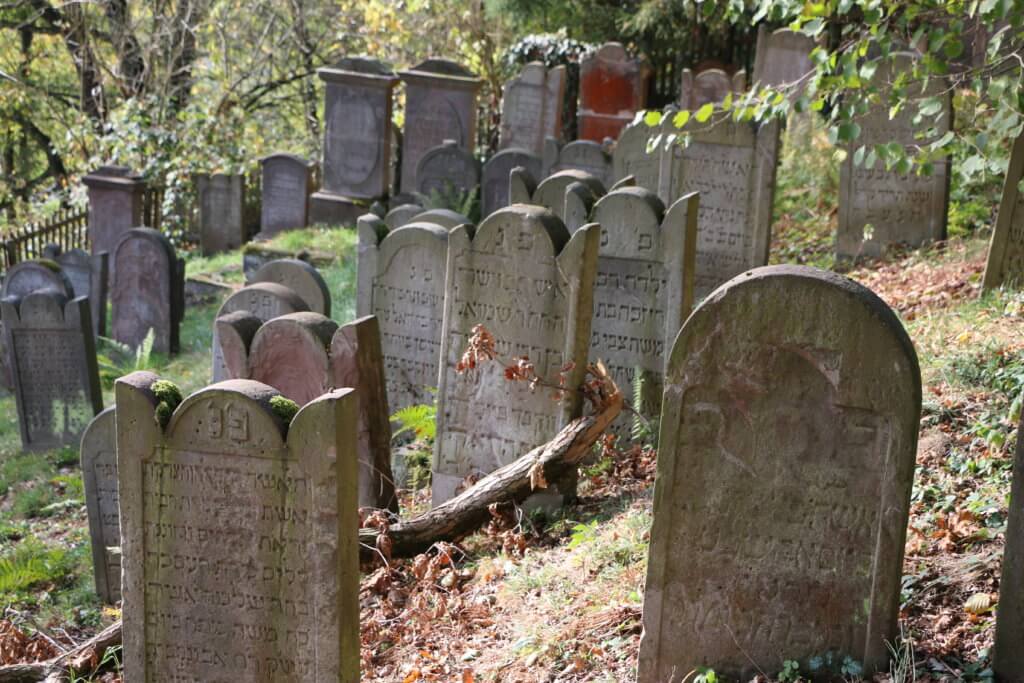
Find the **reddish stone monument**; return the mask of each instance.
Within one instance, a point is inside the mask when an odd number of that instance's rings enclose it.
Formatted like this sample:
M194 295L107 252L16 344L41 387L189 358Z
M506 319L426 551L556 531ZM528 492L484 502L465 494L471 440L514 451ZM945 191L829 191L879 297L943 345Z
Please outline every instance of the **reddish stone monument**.
M579 139L601 142L607 137L616 140L622 128L632 121L637 111L645 107L649 83L650 69L644 60L630 59L621 43L609 42L582 60L580 78Z

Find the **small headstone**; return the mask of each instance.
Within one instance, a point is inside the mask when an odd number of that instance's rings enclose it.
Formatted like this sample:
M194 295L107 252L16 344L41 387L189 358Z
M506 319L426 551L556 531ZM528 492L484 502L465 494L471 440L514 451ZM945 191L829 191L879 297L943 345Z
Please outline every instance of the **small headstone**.
M168 238L158 231L147 228L134 228L123 235L113 253L114 284L112 288L112 335L114 339L136 349L152 330L154 335L152 351L171 355L179 350L179 327L184 315L184 261L178 258Z
M745 74L742 70L731 76L722 69L713 68L703 70L695 74L689 69L684 69L681 76L680 93L680 109L694 111L706 104L718 104L724 101L728 94L740 94L745 88Z
M16 402L22 445L25 451L43 450L78 443L88 423L103 408L94 337L92 332L88 300L83 297L71 299L61 292L45 289L32 292L21 298L12 296L0 302Z
M106 336L109 271L109 257L105 251L91 255L78 247L62 253L58 251L51 256L71 283L75 297L85 296L89 298L94 333L98 336Z
M7 271L0 289L0 298L16 297L20 298L36 291L47 291L58 292L70 298L74 296L73 284L56 261L45 259L36 261L25 261L17 263Z
M201 251L205 255L210 255L239 248L246 240L245 209L245 175L217 173L215 174L202 174L197 177L197 186Z
M281 153L268 156L261 160L262 174L262 199L260 236L268 238L287 230L306 227L308 223L309 196L313 190L313 177L314 165L306 160L294 155Z
M460 225L472 224L472 221L465 215L449 209L431 209L420 213L416 215L411 219L410 223L431 223L442 227L449 230Z
M580 63L579 139L601 142L606 138L617 139L622 128L633 120L636 113L646 105L650 74L650 67L643 61L629 58L621 43L610 42L585 57Z
M588 173L599 179L606 187L613 182L613 169L611 156L606 150L605 146L589 140L578 140L561 147L554 163L548 166L548 175L567 170L576 170Z
M497 339L497 351L507 362L526 354L535 365L537 376L551 379L567 366L566 387L579 387L586 369L591 328L591 316L600 229L596 224L583 227L571 236L558 217L543 207L515 204L486 217L474 234L465 228L457 228L450 233L440 357L442 364L437 399L437 430L432 479L432 495L435 505L451 498L468 475L488 474L549 440L582 410L580 394L573 390L554 400L546 390L532 391L526 382L508 382L501 363L490 362L465 375L455 371L475 325L484 325ZM552 481L550 493L572 494Z
M657 193L659 185L661 158L665 144L661 126L649 126L642 118L638 118L623 129L613 151L613 177L617 181L633 175L636 185ZM664 116L670 120L675 114L675 109L667 109Z
M324 268L329 267L337 261L336 255L329 252L302 249L298 251L292 251L270 247L266 243L256 242L248 242L242 250L242 260L243 274L246 281L250 281L255 274L261 267L274 260L293 258L305 261L318 268Z
M606 193L605 184L595 176L584 171L576 170L566 170L557 172L546 178L539 184L533 194L531 203L536 205L545 207L552 211L555 215L564 220L565 196L569 186L575 183L581 183L589 188L594 197L598 199Z
M315 267L303 260L289 258L273 260L260 267L247 283L272 282L285 286L297 294L308 305L309 310L329 317L331 313L331 296L326 281Z
M97 254L103 252L111 253L125 231L143 224L143 203L146 184L142 177L127 167L117 166L103 166L95 171L83 177L82 182L88 187L89 203L89 237L92 253Z
M1024 200L1020 192L1020 183L1024 174L1024 133L1015 140L1012 150L988 254L983 283L984 290L996 288L1005 285L1024 286Z
M118 476L122 546L124 680L253 681L278 680L357 683L359 679L359 592L356 434L357 411L355 391L346 388L333 391L304 406L288 425L273 406L279 392L255 381L235 380L210 386L189 396L167 419L168 407L154 392L155 374L136 372L116 383Z
M840 671L813 670L813 660L832 652L838 668L847 657L863 666L865 680L889 667L889 645L897 639L903 558L921 405L920 371L912 343L892 310L868 289L832 273L798 265L753 269L722 286L690 315L675 342L668 363L637 681L651 683L676 680L699 667L711 667L722 680L750 680L760 672L780 669L780 654L799 663L801 674L819 680L841 679Z
M443 198L461 198L468 194L475 193L480 183L481 168L479 162L470 151L461 147L453 140L445 140L442 144L425 152L421 159L417 169L417 192L427 197L437 196Z
M1017 444L1013 467L1013 474L1000 585L993 666L997 680L1011 682L1024 681L1024 591L1020 590L1024 582L1024 511L1024 416L1017 431Z
M441 144L446 140L454 140L460 148L473 149L476 143L476 97L482 82L468 69L452 61L440 59L429 59L410 69L399 73L406 86L406 105L402 155L401 188L403 192L411 192L418 187L416 175L419 163L428 150Z
M910 72L914 58L907 54L893 55L895 67L888 61L881 62L872 81L881 89L881 102L858 120L861 130L859 138L853 143L840 167L840 187L836 255L839 260L846 261L881 256L888 248L898 245L916 247L946 238L950 183L948 158L936 160L932 175L919 175L913 171L906 174L886 169L883 161L876 160L873 168L855 164L855 149L863 145L871 150L875 145L896 143L906 146L912 155L917 147L931 143L935 138L917 136L925 132L913 123L916 107L904 107L894 119L890 119L886 85L901 74ZM943 136L952 126L952 94L943 78L934 77L927 80L927 91L915 93L915 97L936 97L942 102L942 110L934 129L935 137Z
M538 156L542 154L545 139L549 137L557 139L561 137L563 104L566 85L566 66L559 66L549 69L539 62L532 62L523 66L519 75L505 84L501 104L500 149L519 148Z
M101 600L106 604L115 604L121 597L120 528L118 506L118 490L115 421L115 408L111 406L101 412L91 421L82 436L80 452L83 486L88 518L96 591Z
M526 167L519 166L512 169L509 175L509 204L527 204L531 202L537 186L537 178L542 176L532 174Z
M815 47L814 39L806 34L782 28L771 32L764 23L758 27L758 33L753 76L753 82L762 87L783 88L787 86L790 98L794 100L804 91L814 70L810 55Z
M481 189L482 197L482 215L486 217L495 211L510 204L510 172L517 167L525 168L534 178L541 176L542 164L541 157L520 148L509 147L497 153L486 162L483 167L483 177Z
M567 229L571 234L590 222L590 215L598 198L583 182L573 182L566 190L564 200L564 209L562 213L562 219Z
M385 217L384 220L389 230L394 230L407 224L416 216L424 212L424 208L418 204L402 204L389 211Z

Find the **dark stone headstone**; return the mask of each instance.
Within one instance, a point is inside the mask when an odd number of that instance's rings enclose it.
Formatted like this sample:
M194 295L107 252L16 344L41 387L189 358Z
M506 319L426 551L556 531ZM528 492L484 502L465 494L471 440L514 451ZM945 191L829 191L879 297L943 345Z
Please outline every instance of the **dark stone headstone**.
M417 192L427 197L436 196L442 198L460 198L470 193L475 193L480 183L481 168L479 162L471 152L461 147L453 140L445 140L442 144L425 152L420 161L417 171Z
M539 62L532 62L523 66L518 76L505 83L501 105L500 149L519 148L538 156L543 153L544 142L548 137L560 139L562 131L562 114L566 84L566 66L559 66L549 69Z
M271 282L285 286L297 294L307 305L311 311L327 316L331 316L331 296L326 281L315 267L303 260L287 258L270 261L260 267L246 283Z
M700 71L695 74L689 69L684 69L681 75L679 105L682 110L696 111L706 104L721 104L730 93L737 95L743 92L746 87L745 71L741 70L730 76L726 71L716 68L711 68Z
M510 204L509 189L511 171L517 167L525 168L535 178L540 177L542 170L542 157L521 148L509 147L497 153L484 164L481 189L482 193L482 215L486 217L495 211Z
M309 208L309 196L313 190L313 177L314 165L301 157L289 154L273 154L262 159L262 200L260 237L268 238L287 230L301 228L308 226Z
M1012 150L988 254L983 283L983 288L987 290L1005 285L1016 286L1024 286L1024 199L1019 190L1020 182L1024 174L1024 133L1015 140Z
M996 680L1015 683L1024 680L1024 579L1024 415L1017 431L1017 444L1013 467L1013 475L1000 584L993 667L996 674Z
M245 176L241 174L218 174L202 174L197 177L197 186L201 250L204 255L209 255L238 248L246 242L246 228L244 219L245 201Z
M178 258L168 238L158 231L147 228L134 228L123 235L113 252L114 284L112 288L112 338L133 348L137 348L152 329L154 337L152 350L158 353L171 354L179 351L179 328L184 315L184 261Z
M72 285L75 297L84 296L89 297L94 333L98 336L106 336L109 271L109 256L105 251L92 255L81 249L75 248L62 253L57 245L48 245L51 249L51 258L57 263Z
M112 253L123 233L143 223L143 205L146 183L140 175L125 167L115 166L104 166L82 178L83 183L87 186L89 198L89 235L92 252L96 254L102 252Z

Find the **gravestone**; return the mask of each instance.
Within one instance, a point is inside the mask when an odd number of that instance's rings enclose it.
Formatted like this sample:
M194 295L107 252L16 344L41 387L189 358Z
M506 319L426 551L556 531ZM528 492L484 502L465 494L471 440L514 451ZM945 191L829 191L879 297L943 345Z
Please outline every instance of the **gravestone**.
M107 332L106 328L109 272L109 257L105 251L91 255L78 247L62 253L58 245L48 245L54 248L51 258L55 261L71 283L75 297L85 296L89 298L94 333L98 336L106 336Z
M535 365L537 376L552 379L568 364L575 364L566 373L566 386L578 388L584 376L591 329L591 316L600 227L590 224L571 235L556 215L539 206L513 205L488 216L474 233L459 227L450 233L446 280L437 405L437 429L432 478L432 497L435 505L451 498L468 475L488 474L554 437L582 409L579 392L570 391L556 401L544 390L532 391L526 382L507 382L500 362L488 362L464 375L455 371L475 325L483 325L497 340L497 352L508 361L526 354ZM549 493L571 495L566 486L552 482Z
M814 39L808 35L788 29L778 29L772 32L764 23L758 27L758 33L753 76L753 82L760 86L767 86L780 89L789 86L788 93L791 100L795 100L806 88L815 68L809 56L815 47Z
M249 242L243 247L242 254L243 275L248 282L260 268L270 261L287 258L295 258L309 263L315 267L326 268L336 263L337 259L336 254L330 252L301 249L296 251L270 247L267 243L255 242Z
M746 86L745 72L741 70L731 76L722 69L713 68L703 70L695 74L689 69L684 69L681 75L679 109L695 111L707 103L718 104L724 101L728 94L732 93L736 95L742 93Z
M509 187L511 171L517 167L525 168L534 177L540 177L542 168L542 158L521 148L509 147L492 156L483 166L483 178L481 187L482 215L486 217L498 209L507 206L511 203Z
M216 174L202 174L197 177L200 240L202 253L208 255L236 249L246 242L245 207L245 176L241 174L214 173Z
M509 204L527 204L532 202L532 198L536 190L537 186L536 178L541 176L535 176L525 167L520 166L512 169L509 175Z
M613 170L612 159L605 146L589 140L578 140L570 143L558 149L556 156L554 141L549 139L549 144L544 163L549 175L566 170L574 170L583 171L597 177L606 187L613 183Z
M417 182L416 191L427 197L438 196L444 198L462 198L465 194L475 193L480 183L481 168L479 162L471 152L461 147L453 140L445 140L442 144L425 152L421 159L416 172Z
M331 313L331 296L326 281L315 267L303 260L289 258L273 260L260 267L247 283L268 282L280 284L296 293L307 305L309 310L329 317Z
M663 376L669 349L692 306L697 228L698 197L694 195L681 198L666 212L663 204L652 191L638 187L625 187L607 194L596 203L591 218L601 226L602 236L595 286L590 358L603 360L612 378L623 393L626 404L639 405L642 418L653 421L660 414ZM614 425L620 433L626 432L634 417L624 413ZM634 403L633 392L637 373L641 374L643 395Z
M391 231L412 221L414 217L424 212L424 208L418 204L402 204L390 210L383 220Z
M179 328L184 315L184 295L185 265L183 260L178 258L172 245L165 235L149 228L135 228L125 233L113 252L114 284L112 288L112 335L114 339L136 349L152 330L154 335L152 351L164 354L173 354L179 351Z
M645 61L629 58L621 43L608 42L582 59L580 69L579 139L601 142L606 138L617 139L622 128L632 121L637 111L643 109L646 103L651 70Z
M1024 583L1024 501L1024 416L1017 431L1017 444L1013 467L1013 474L1000 585L993 666L998 681L1024 681L1024 594L1020 588Z
M565 196L569 186L575 183L580 183L589 188L595 198L601 198L606 192L604 183L592 174L578 170L565 170L554 173L543 180L537 187L533 194L532 203L536 205L545 207L552 211L555 215L564 220Z
M1024 134L1018 137L1013 146L989 249L982 289L987 290L1005 285L1018 286L1024 285L1024 203L1020 191L1020 183L1024 173Z
M118 507L115 408L111 405L93 418L82 435L80 450L82 476L89 528L96 593L105 604L113 604L121 599L120 527Z
M448 230L434 223L412 223L390 232L379 218L369 215L360 219L357 273L357 316L376 316L379 325L388 402L392 412L414 405L428 405L434 401L433 389L437 387L448 250Z
M306 160L294 155L278 153L266 157L261 160L262 174L262 200L260 237L268 238L287 230L306 227L308 223L309 196L313 190L313 179L314 165Z
M19 262L9 269L0 287L0 300L8 298L22 298L35 291L47 291L58 292L69 299L75 297L73 286L70 280L55 261L48 257L41 260ZM7 355L6 338L2 317L0 315L0 334L3 338L0 342L0 378L7 389L14 389L14 382L11 367L11 362ZM53 255L51 251L47 256Z
M111 253L125 231L143 224L143 207L146 184L142 176L123 166L104 166L83 177L82 181L88 189L89 205L88 232L92 253L97 254L103 252Z
M103 408L94 338L87 299L83 297L71 299L61 292L45 289L32 292L22 297L12 296L0 302L6 337L7 356L13 381L22 446L25 451L44 450L77 443L91 419Z
M410 223L432 223L448 230L461 225L472 224L472 221L465 215L449 209L431 209L418 214L411 219Z
M562 111L566 85L566 66L559 66L548 69L540 62L531 62L523 66L518 76L505 83L502 98L499 149L519 148L538 156L542 154L545 139L549 137L559 139L562 131Z
M772 266L745 273L721 287L689 316L674 344L668 364L637 681L645 683L673 680L699 666L711 667L724 680L749 680L760 671L779 669L781 652L816 680L839 678L839 672L814 671L810 659L831 652L863 664L866 679L889 666L888 643L896 642L902 568L921 404L920 373L913 345L893 311L868 289L836 274L801 266Z
M612 155L613 177L616 182L632 175L638 186L658 193L661 163L661 154L666 143L662 134L662 126L649 126L640 116L623 129L615 146ZM664 116L671 120L676 110L670 109L665 112Z
M253 681L275 680L355 683L359 680L358 517L356 494L356 396L352 389L335 390L304 406L288 425L273 407L279 392L255 381L235 380L212 385L187 397L165 421L169 406L154 395L155 374L136 372L116 382L118 477L122 538L124 680Z
M411 69L398 73L406 85L406 107L402 154L401 189L407 193L418 187L416 175L419 163L428 150L441 144L446 140L454 140L460 148L473 149L476 143L476 97L482 82L468 69L452 61L441 59L428 59Z
M903 144L913 153L917 146L926 145L950 130L952 123L952 96L947 84L942 78L928 78L926 92L915 91L915 96L936 97L943 103L939 119L934 126L935 137L918 137L917 132L926 132L914 125L916 107L904 107L894 119L890 119L887 94L890 81L911 70L914 58L906 53L894 55L895 67L888 61L882 61L871 82L881 89L882 102L857 120L862 132L840 166L840 189L836 253L838 260L847 261L881 256L888 248L897 245L915 247L946 238L949 194L949 158L935 161L932 175L903 174L894 169L889 172L881 160L876 160L873 167L855 164L855 148L865 145L870 149L879 144Z

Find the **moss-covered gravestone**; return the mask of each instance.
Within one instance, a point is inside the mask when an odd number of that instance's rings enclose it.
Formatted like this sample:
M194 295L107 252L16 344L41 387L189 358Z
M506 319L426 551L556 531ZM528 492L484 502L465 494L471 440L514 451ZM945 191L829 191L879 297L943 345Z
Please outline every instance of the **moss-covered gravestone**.
M100 598L107 604L115 604L121 597L120 528L118 506L118 494L115 419L115 408L111 406L104 410L91 421L82 436L80 451L83 485L88 517L96 591Z

